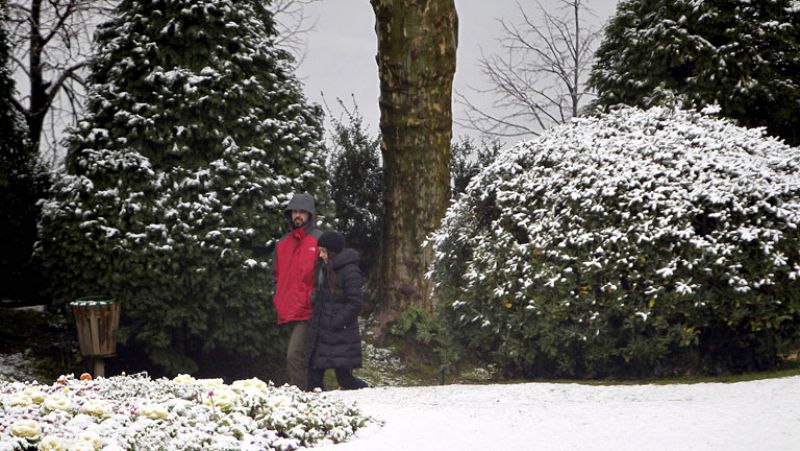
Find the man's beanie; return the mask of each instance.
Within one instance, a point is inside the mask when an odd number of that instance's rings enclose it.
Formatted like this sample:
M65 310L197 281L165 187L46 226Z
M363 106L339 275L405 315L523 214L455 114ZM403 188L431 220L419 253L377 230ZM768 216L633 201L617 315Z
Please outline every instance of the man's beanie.
M343 236L339 233L334 231L327 231L322 234L318 240L318 246L326 248L329 252L337 253L341 252L344 248L345 240Z

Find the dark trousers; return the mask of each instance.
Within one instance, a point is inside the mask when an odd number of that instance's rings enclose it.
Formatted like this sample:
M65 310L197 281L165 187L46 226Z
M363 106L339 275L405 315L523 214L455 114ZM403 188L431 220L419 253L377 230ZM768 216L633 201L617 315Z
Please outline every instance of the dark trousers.
M343 389L348 390L365 388L369 385L361 379L354 376L351 369L335 368L335 373L338 385ZM324 390L323 378L324 380L325 369L314 369L308 368L308 390L313 390L315 387Z
M287 371L290 384L298 386L301 390L305 390L308 378L306 370L306 361L305 356L308 331L308 325L307 321L294 321L286 324L289 332L289 341L287 351Z

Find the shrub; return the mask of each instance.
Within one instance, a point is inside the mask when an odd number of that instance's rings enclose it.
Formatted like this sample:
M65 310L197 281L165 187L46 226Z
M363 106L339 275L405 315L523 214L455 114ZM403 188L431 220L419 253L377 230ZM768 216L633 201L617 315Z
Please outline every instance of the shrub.
M464 345L482 357L501 364L508 372L536 376L601 377L612 375L660 375L694 371L725 372L774 367L782 353L800 343L800 233L800 151L763 135L763 130L739 128L727 121L664 106L644 111L627 106L603 116L577 119L503 153L471 182L465 195L451 206L441 228L432 238L436 256L432 269L441 310Z

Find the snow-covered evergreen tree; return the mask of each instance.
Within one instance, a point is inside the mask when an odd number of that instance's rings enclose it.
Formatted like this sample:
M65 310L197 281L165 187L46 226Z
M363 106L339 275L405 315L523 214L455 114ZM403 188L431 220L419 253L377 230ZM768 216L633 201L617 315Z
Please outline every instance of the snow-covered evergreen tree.
M588 376L669 374L687 371L736 371L765 368L778 363L780 355L800 345L800 150L762 136L762 130L741 128L726 120L662 106L645 111L627 106L604 116L581 118L503 153L468 184L467 191L451 206L440 230L432 239L436 255L432 273L442 308L463 345L510 370L532 375Z
M451 158L450 162L451 182L451 197L454 199L463 193L471 180L479 173L481 169L487 166L496 158L504 144L498 140L481 140L481 142L476 144L473 140L467 137L451 143Z
M665 97L677 96L690 108L719 107L720 114L734 119L742 126L765 126L770 134L783 138L791 145L800 145L800 8L796 0L751 1L747 0L622 0L607 29L590 78L590 85L597 90L599 105L607 106L619 103L644 107L657 104Z
M68 139L67 174L60 179L44 208L39 249L48 265L57 301L66 302L82 294L109 293L122 303L124 337L143 347L151 359L170 371L194 370L196 357L216 349L238 354L265 354L281 348L271 303L272 277L268 255L254 251L285 233L284 206L293 192L306 191L319 198L324 210L325 180L322 148L321 108L308 106L290 66L290 55L274 48L273 20L264 2L253 0L131 0L121 2L112 20L98 28L98 55L92 67L90 99L85 116Z
M335 205L336 227L345 235L348 246L357 249L361 254L361 266L365 273L370 273L377 263L383 226L383 170L380 158L380 137L370 135L357 108L352 111L345 110L348 122L338 119L333 120L332 138L333 142L329 168L331 197Z
M23 119L13 104L15 86L10 71L10 51L6 35L7 17L7 0L0 0L0 238L0 298L24 299L30 302L38 289L31 261L33 245L36 238L36 219L38 212L36 205L38 195L36 155L26 136L26 127Z

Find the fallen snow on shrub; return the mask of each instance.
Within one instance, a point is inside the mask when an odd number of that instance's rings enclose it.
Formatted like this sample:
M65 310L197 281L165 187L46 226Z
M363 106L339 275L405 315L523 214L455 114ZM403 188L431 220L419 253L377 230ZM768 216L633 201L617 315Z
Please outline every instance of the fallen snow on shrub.
M71 377L62 378L51 386L18 382L0 382L0 450L27 449L54 450L155 450L159 449L180 450L290 450L327 443L338 443L349 439L355 431L371 422L354 407L349 407L340 401L331 400L319 393L308 393L289 386L277 387L256 379L241 380L228 385L220 379L196 379L183 374L172 380L164 379L152 380L143 374L81 381Z
M800 233L800 151L763 135L763 130L739 128L728 121L664 106L645 111L627 107L603 116L580 118L506 151L471 182L466 192L451 206L439 232L433 236L435 259L432 275L451 319L464 344L493 360L528 373L593 376L631 372L654 374L700 369L716 371L759 369L776 364L781 353L798 344L800 325Z

